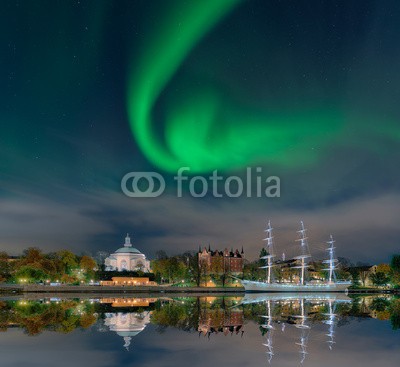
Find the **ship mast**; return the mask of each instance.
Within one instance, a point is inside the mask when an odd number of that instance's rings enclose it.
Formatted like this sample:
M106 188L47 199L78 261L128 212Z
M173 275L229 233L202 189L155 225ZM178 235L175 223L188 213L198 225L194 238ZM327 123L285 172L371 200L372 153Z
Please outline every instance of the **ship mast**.
M334 245L335 242L332 235L330 235L330 240L326 242L329 246L326 250L329 254L329 258L328 260L324 260L323 263L328 264L328 268L322 270L329 271L329 283L332 283L333 280L337 280L335 278L335 274L334 270L336 269L336 264L338 260L335 258L334 253L335 248Z
M270 221L268 221L268 225L266 229L264 230L267 234L267 238L262 239L267 242L265 248L267 252L266 256L261 257L261 259L266 259L267 261L267 265L265 266L260 267L267 270L267 278L266 283L270 284L272 281L272 275L271 277L272 272L273 262L273 258L276 256L274 250L273 241L273 237L272 233L273 229L271 225Z
M300 241L301 249L301 255L294 257L294 259L299 260L300 260L300 265L298 266L293 267L301 269L300 282L300 284L304 285L305 279L305 271L308 266L307 259L311 257L308 247L308 239L306 235L306 229L305 229L303 221L301 221L301 226L299 231L297 231L299 234L300 238L295 241Z

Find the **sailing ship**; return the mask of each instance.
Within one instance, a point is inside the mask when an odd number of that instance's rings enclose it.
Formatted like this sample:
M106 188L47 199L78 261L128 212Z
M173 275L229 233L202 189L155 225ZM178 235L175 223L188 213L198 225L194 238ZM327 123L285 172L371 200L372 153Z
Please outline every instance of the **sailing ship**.
M299 269L299 281L295 282L278 282L273 279L273 268L279 264L273 259L276 257L274 249L273 230L270 220L266 229L265 228L266 236L264 239L266 243L265 249L268 254L260 258L266 261L266 265L261 267L266 269L266 280L262 281L240 280L246 292L344 292L351 285L351 281L337 281L335 274L337 267L338 261L335 257L335 253L334 240L332 234L327 242L329 246L327 249L329 257L322 262L328 266L323 270L328 271L328 279L325 281L306 281L306 272L309 267L309 260L311 257L308 246L308 240L303 221L300 222L300 230L298 231L299 237L296 241L300 243L300 255L293 258L293 262L297 265L291 267L291 269Z

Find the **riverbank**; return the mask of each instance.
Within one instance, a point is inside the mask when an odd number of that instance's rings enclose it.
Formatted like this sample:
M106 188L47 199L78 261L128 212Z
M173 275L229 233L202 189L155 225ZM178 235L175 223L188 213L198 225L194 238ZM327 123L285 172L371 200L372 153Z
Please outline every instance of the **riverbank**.
M174 293L179 294L186 293L191 294L195 293L200 294L233 294L231 293L242 294L246 291L244 288L239 286L235 287L197 287L157 286L112 286L90 285L63 285L55 286L31 284L29 285L17 285L5 284L0 286L0 294L42 293L57 294L64 294L68 293L81 294L144 294ZM372 294L376 293L385 294L400 294L400 289L394 289L362 288L353 289L349 288L348 293L353 294Z
M114 294L145 293L149 294L156 293L238 293L244 293L244 287L181 287L171 286L111 286L89 285L62 285L56 286L42 285L38 285L7 285L7 287L0 287L0 292L3 293L70 293L84 293L107 294L114 293Z
M398 294L400 293L400 289L390 289L370 288L353 288L355 289L350 288L349 290L348 288L348 293L357 294L372 294L376 293L385 294Z

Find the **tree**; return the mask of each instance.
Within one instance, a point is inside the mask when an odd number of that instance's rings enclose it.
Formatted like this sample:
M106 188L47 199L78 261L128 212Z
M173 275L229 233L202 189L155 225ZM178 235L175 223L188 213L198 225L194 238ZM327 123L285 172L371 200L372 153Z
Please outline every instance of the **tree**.
M392 257L390 265L392 272L392 280L395 286L398 286L400 283L400 254L396 254L392 256Z
M55 270L56 274L61 275L64 273L64 264L63 264L59 255L59 253L55 252L51 252L45 255L45 259L50 260L55 268Z
M381 312L387 310L390 304L390 301L384 298L378 297L373 299L370 308L373 310Z
M190 282L194 280L195 281L197 282L198 274L198 253L196 252L191 251L188 251L176 256L185 266L186 267L185 274L185 279Z
M190 277L194 277L193 278L195 281L197 286L200 286L201 278L201 271L199 265L199 257L197 252L196 254L189 256L188 261L189 267L188 272Z
M268 251L263 247L260 252L259 257L259 266L263 266L267 265L267 260L265 259L261 259L264 257L268 255Z
M97 321L97 317L94 314L90 313L84 313L80 318L79 322L81 327L85 329L90 327L91 326Z
M169 277L168 268L168 259L161 259L157 260L153 260L151 263L151 267L156 277L156 279L167 278Z
M351 275L352 279L352 286L357 287L359 286L360 278L360 273L359 268L355 267L352 267L348 269L348 270Z
M50 277L56 277L58 273L57 272L57 268L55 265L54 261L44 258L41 262L41 269Z
M15 275L18 280L29 283L32 282L44 281L48 278L48 274L45 273L42 269L28 265L22 265L17 271Z
M396 272L400 273L400 254L395 254L394 256L393 254L391 261L390 266L393 271Z
M77 267L78 263L76 255L71 252L71 251L66 250L62 250L58 252L58 254L62 263L64 267L64 271L65 273L69 273L72 269Z
M359 269L359 276L362 284L365 288L366 283L366 279L367 281L369 274L370 276L370 272L369 268L363 267Z
M11 266L8 260L9 257L7 253L5 252L0 252L0 282L6 281L10 276L11 268Z
M265 269L260 269L260 264L259 260L255 260L257 261L250 262L246 262L244 265L243 272L243 276L245 279L254 280L258 280L265 279L266 274Z
M282 270L280 266L275 266L273 269L273 275L274 279L278 282L281 282L283 278Z
M23 265L35 263L39 263L43 260L44 256L42 252L39 248L33 247L31 247L23 251L22 261L21 262Z
M391 315L390 318L393 330L397 330L400 329L400 300L398 299L393 299L389 307L390 315Z
M105 263L105 259L109 256L109 253L105 251L98 251L96 254L95 259L97 263L98 266L96 267L99 269L104 270Z
M80 264L80 268L86 271L92 271L96 269L97 264L95 260L92 257L85 255L81 257Z
M366 282L371 272L370 269L371 269L371 265L361 261L358 261L356 264L355 268L356 268L358 272L358 276L361 283L364 288L366 286Z
M383 272L377 271L376 273L372 273L370 276L370 278L373 284L377 286L382 286L386 285L389 281L390 278Z
M63 274L60 278L62 279L60 279L62 283L71 284L77 281L75 277L72 276L67 274Z
M88 277L93 278L95 269L97 268L97 264L95 260L92 257L85 255L80 259L80 267L86 274L87 279Z
M382 263L378 265L376 271L378 272L382 272L386 274L387 275L389 275L391 272L391 268L389 264Z
M39 248L31 247L23 251L23 256L15 264L15 275L17 279L24 279L28 281L43 281L57 276L57 268L55 265L54 261L45 256Z
M170 280L173 284L176 280L180 280L184 278L185 276L185 272L186 268L184 264L175 257L172 257L168 259L167 260L168 276Z

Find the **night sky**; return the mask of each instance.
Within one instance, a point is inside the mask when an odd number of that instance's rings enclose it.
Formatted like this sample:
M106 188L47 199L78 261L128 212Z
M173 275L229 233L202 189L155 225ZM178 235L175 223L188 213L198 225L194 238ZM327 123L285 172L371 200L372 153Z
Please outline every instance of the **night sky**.
M159 248L173 254L210 244L214 248L245 248L248 258L254 258L262 247L265 223L270 218L275 229L275 243L278 253L296 254L295 240L300 219L308 226L312 254L321 258L325 242L331 232L337 240L338 255L372 263L387 261L392 253L400 251L400 172L398 168L400 159L400 4L399 0L293 1L262 0L142 1L27 1L2 1L0 5L0 249L16 255L29 246L37 246L46 251L67 248L77 252L113 251L122 244L126 232L132 233L134 245L151 258ZM190 167L190 173L207 177L216 169L223 176L235 175L245 177L247 167L262 167L263 174L279 176L281 180L281 198L215 198L209 195L203 198L190 198L186 183L184 197L177 199L175 177L178 167ZM128 198L121 191L121 178L130 171L154 171L163 175L167 182L166 192L158 198Z

